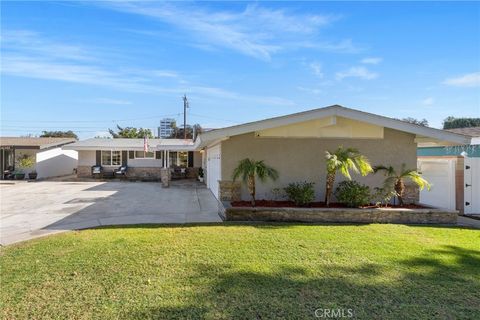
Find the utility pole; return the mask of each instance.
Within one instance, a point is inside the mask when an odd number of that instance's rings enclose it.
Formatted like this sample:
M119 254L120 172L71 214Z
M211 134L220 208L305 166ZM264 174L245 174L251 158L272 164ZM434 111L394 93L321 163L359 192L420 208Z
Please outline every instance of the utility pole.
M183 98L184 104L184 139L187 139L186 124L186 110L189 106L189 103L187 98L185 94Z

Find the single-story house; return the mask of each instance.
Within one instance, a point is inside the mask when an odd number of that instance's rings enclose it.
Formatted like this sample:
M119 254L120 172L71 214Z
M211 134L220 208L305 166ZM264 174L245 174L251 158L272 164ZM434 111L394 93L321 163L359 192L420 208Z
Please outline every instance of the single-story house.
M74 150L78 152L78 162L77 173L78 177L91 177L92 173L92 166L101 166L107 171L113 171L117 169L121 166L128 166L127 172L128 178L150 180L159 180L161 177L161 168L168 168L181 170L183 168L186 177L195 178L202 163L201 153L195 150L194 142L190 139L148 139L148 152L145 152L144 139L128 139L120 138L116 139L100 138L92 138L65 146L64 149L70 150Z
M430 192L421 192L420 197L421 202L428 204L435 204L442 207L450 209L455 209L467 214L480 214L480 127L471 127L469 128L448 129L447 131L463 135L471 139L470 143L461 145L453 145L446 143L426 143L420 144L417 151L419 166L425 177L434 184Z
M238 187L239 182L232 182L232 174L239 161L245 158L251 158L264 161L279 172L279 180L257 184L257 198L273 198L272 189L285 187L288 183L306 181L314 182L317 201L324 199L326 171L325 164L325 150L336 150L339 146L356 148L369 159L372 165L391 165L399 169L404 162L408 168L417 168L417 146L421 143L447 143L451 145L462 145L470 143L470 138L461 134L425 127L369 113L334 105L327 107L205 132L198 135L195 140L169 139L148 139L149 152L144 154L144 139L90 139L65 146L66 149L79 151L78 176L91 176L91 166L100 165L113 169L123 164L128 166L128 175L140 177L149 176L160 180L161 168L190 167L193 177L201 166L204 170L206 184L218 200L230 200L234 198L249 199L245 186ZM382 185L385 176L379 174L363 177L355 175L354 179L373 188ZM418 202L418 189L409 186L406 198ZM343 180L338 176L337 183Z
M195 150L204 150L203 165L206 172L206 184L219 200L230 200L233 194L232 174L239 161L247 157L257 160L263 160L279 172L279 178L276 182L257 183L257 198L272 198L272 188L285 187L288 183L306 181L315 182L316 201L322 201L324 197L326 176L325 151L333 151L340 146L356 148L369 159L372 165L391 165L399 169L404 162L408 168L417 168L417 145L423 143L445 143L451 145L464 145L470 143L470 138L461 134L425 127L378 115L334 105L332 106L214 130L200 134L195 141ZM354 179L373 188L381 185L385 177L381 174L371 174L365 177L354 175ZM412 202L418 200L418 189L412 188L406 193ZM248 193L244 185L239 196L243 199L248 199ZM337 183L344 179L339 175Z
M75 142L75 138L58 138L48 137L44 138L30 137L0 137L0 160L2 172L1 179L5 178L3 174L6 170L13 171L18 170L18 161L24 157L33 157L35 160L35 165L31 168L26 168L27 173L33 171L37 171L37 178L46 178L72 174L77 166L77 152L72 150L63 150L62 146Z

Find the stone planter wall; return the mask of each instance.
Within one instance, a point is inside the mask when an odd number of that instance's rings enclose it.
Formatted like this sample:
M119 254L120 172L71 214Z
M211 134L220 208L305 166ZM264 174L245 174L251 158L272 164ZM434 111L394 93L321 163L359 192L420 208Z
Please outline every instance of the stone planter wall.
M219 181L219 186L220 200L223 201L239 201L241 198L241 183L238 181L234 181L236 182L224 180L223 181Z
M242 207L226 207L224 213L224 218L228 221L260 221L305 222L342 223L388 223L411 224L456 224L458 213L457 211L449 211L437 209L393 209L375 208L371 209L341 208L264 208L260 207L256 208Z

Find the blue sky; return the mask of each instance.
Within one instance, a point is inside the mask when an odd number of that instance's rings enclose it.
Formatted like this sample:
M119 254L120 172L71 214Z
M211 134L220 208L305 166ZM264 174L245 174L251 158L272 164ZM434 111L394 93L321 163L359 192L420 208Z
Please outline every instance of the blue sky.
M171 2L39 2L1 2L1 135L39 134L43 130L74 130L83 138L101 135L116 125L155 128L162 117L167 116L182 120L182 96L186 93L190 100L189 121L207 127L221 127L336 104L393 117L427 118L432 126L439 127L446 116L480 117L480 3L416 2L397 3L387 2Z

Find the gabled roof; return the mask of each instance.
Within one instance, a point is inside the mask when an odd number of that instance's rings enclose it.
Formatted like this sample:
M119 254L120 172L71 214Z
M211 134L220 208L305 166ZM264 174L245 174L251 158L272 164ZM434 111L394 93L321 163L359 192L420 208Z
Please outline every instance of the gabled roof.
M144 146L144 139L134 139L118 138L114 139L100 138L92 138L71 144L64 147L67 150L143 150ZM194 149L193 141L189 139L186 140L182 139L148 139L149 148L154 151L157 150L171 150L186 151Z
M298 113L257 121L229 127L214 130L200 134L196 142L196 147L204 147L216 141L232 136L288 125L331 116L338 116L367 123L397 130L414 134L419 138L430 138L440 141L444 141L455 144L468 144L471 140L467 136L438 129L417 125L403 121L382 116L337 105L321 108Z
M27 148L44 149L53 147L60 146L71 143L77 140L74 138L67 138L45 137L0 137L0 147L15 147L19 148L23 147Z

